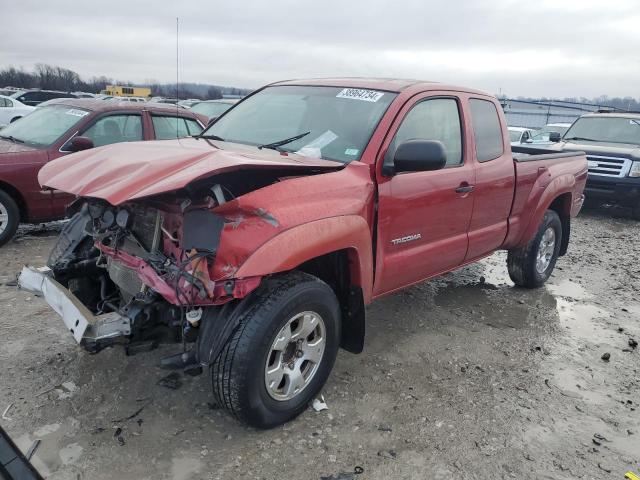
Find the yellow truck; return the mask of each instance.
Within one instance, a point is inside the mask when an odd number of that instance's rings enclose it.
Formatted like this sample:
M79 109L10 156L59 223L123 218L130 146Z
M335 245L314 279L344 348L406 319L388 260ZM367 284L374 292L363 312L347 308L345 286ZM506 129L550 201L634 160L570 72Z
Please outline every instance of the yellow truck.
M114 96L131 97L142 97L147 99L151 97L151 89L146 87L131 87L125 86L107 85L105 89L100 92L101 94Z

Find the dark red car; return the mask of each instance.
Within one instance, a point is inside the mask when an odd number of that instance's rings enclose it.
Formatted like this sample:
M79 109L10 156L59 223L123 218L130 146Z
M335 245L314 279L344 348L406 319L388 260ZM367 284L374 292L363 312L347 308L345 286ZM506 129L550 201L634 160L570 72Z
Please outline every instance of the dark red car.
M208 119L194 113L171 106L147 103L112 102L90 99L60 99L41 108L0 130L0 246L12 238L20 222L33 223L64 218L66 205L74 198L66 193L40 187L37 177L39 169L48 162L69 153L115 143L159 139L171 139L199 134Z

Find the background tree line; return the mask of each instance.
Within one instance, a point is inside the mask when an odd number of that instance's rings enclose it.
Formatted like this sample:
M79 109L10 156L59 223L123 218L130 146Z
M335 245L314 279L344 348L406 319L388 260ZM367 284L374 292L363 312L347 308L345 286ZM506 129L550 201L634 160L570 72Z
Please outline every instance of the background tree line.
M176 93L176 84L163 84L153 81L137 84L128 81L116 80L106 76L92 77L87 80L82 79L79 74L72 70L62 67L38 63L31 72L12 66L0 68L0 88L8 86L27 89L32 88L70 92L79 91L91 93L98 93L108 85L114 85L150 87L152 91L152 96L159 96L175 98L177 92L180 99L192 98L203 99L217 99L222 98L223 94L234 95L246 95L250 90L231 87L193 83L180 82Z

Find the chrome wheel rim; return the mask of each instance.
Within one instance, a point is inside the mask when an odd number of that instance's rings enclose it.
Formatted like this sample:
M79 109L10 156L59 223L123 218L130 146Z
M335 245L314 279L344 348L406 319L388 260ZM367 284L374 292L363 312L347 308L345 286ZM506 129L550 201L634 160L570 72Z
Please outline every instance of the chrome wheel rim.
M7 227L9 218L8 216L8 212L6 207L4 204L0 203L0 235L4 232Z
M544 274L548 269L554 254L555 250L556 237L554 227L548 227L543 234L539 244L536 260L536 269L539 274Z
M304 311L290 318L275 337L267 356L264 375L266 390L272 398L278 401L287 401L298 395L309 385L316 373L322 360L326 343L326 329L323 319L318 313L311 311Z

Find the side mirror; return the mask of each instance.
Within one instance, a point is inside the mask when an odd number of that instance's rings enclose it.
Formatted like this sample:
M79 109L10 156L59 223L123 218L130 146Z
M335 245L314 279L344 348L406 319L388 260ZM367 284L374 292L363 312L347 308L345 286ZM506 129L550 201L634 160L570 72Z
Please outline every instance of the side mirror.
M428 171L442 169L446 163L446 152L443 144L439 141L412 139L401 143L396 149L394 154L393 173L405 172Z
M207 126L208 127L214 123L220 117L218 116L213 116L215 117L210 117L208 121Z
M549 141L555 143L560 141L561 139L561 134L558 132L550 132L549 135Z
M69 141L68 150L72 152L76 152L80 151L94 148L94 144L91 138L80 136L76 136Z

